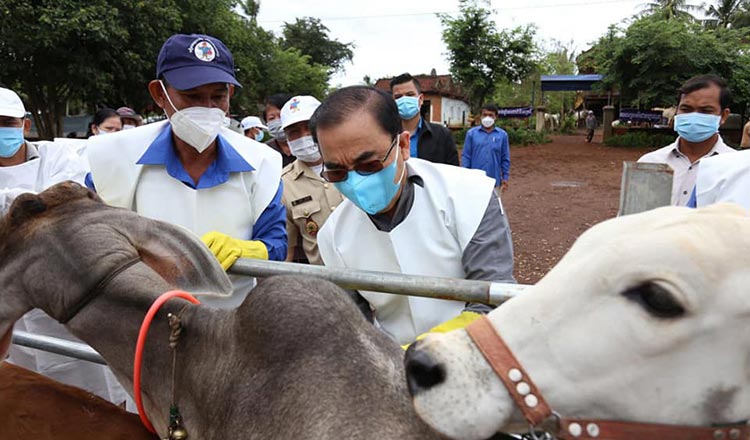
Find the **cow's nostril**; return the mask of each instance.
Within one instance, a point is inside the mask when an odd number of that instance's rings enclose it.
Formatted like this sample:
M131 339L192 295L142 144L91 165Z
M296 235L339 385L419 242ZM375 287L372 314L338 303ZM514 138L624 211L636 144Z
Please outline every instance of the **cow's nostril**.
M438 363L431 357L423 351L416 350L412 345L406 354L405 366L408 386L410 393L414 396L421 392L429 389L443 382L446 376L444 366Z

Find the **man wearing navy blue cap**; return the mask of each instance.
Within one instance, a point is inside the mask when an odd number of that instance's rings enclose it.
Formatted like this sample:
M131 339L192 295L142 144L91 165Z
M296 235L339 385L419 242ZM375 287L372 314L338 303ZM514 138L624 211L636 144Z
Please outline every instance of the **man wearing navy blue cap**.
M236 86L240 86L235 77L232 55L220 40L206 35L173 35L162 46L157 62L157 79L149 82L148 89L156 104L165 111L168 121L148 125L91 140L88 149L91 172L86 182L108 204L133 210L144 216L181 225L200 235L226 271L239 258L254 258L282 260L286 257L285 209L281 203L281 155L262 144L225 128L230 99ZM236 291L247 292L253 280L233 279Z

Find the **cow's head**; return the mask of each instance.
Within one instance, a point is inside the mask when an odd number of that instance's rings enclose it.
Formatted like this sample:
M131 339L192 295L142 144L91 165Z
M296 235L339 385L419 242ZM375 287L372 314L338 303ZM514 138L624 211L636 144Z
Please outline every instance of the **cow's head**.
M706 425L737 422L750 417L750 219L744 211L727 205L697 210L666 208L604 222L583 234L557 266L533 288L493 311L488 318L534 381L551 407L566 417L576 417L690 425ZM464 330L428 337L413 347L407 355L407 374L417 412L435 429L456 439L482 439L500 430L510 430L522 420L509 394Z
M148 288L158 293L177 288L195 292L230 293L231 284L213 256L197 237L183 228L145 218L127 210L107 206L93 193L78 184L67 182L56 185L40 194L23 194L15 200L8 214L0 220L0 326L0 336L5 334L17 319L32 308L39 308L58 320L69 317L86 298L99 296L114 273L124 284ZM140 298L144 303L155 298Z

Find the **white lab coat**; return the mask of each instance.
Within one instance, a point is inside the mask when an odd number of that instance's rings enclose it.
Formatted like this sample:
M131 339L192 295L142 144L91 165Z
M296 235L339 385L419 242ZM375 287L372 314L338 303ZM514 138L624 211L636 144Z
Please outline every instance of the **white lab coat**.
M696 193L696 203L698 207L706 206L714 203L727 202L739 204L746 209L750 209L750 151L744 151L728 155L720 155L702 160L695 187Z
M232 173L228 181L214 187L196 190L169 175L164 166L137 165L138 161L153 141L166 127L168 120L112 134L89 138L87 151L93 179L98 194L108 204L132 210L144 216L182 226L200 236L213 230L247 241L251 238L254 224L271 202L279 189L281 174L281 156L267 146L225 128L219 134L256 170L242 173ZM254 285L254 279L248 277L230 276L236 293L230 304L237 305Z
M325 265L331 267L442 277L465 278L462 262L463 252L478 229L494 190L494 181L482 171L432 163L412 158L406 162L410 172L422 177L424 187L414 184L414 203L405 220L390 232L384 232L377 229L367 215L347 199L332 213L318 234L318 245ZM463 302L397 295L368 291L359 292L370 304L378 323L386 333L401 344L411 343L418 335L443 322L458 316L465 306Z

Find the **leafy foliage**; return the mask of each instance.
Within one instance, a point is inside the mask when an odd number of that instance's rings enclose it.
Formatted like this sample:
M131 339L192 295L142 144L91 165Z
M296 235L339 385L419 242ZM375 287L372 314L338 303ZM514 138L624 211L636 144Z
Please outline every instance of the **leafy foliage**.
M232 103L234 112L253 112L267 95L280 92L309 93L322 97L326 90L329 70L337 66L320 65L296 49L284 49L274 35L257 25L256 18L260 2L256 0L142 0L39 0L34 1L0 0L0 57L3 61L0 71L0 83L19 92L33 115L42 138L62 135L62 118L69 103L81 103L90 111L101 105L116 107L124 104L142 111L152 103L145 85L155 76L155 64L160 47L169 36L176 33L200 33L212 35L222 40L233 53L238 80L245 86L238 90ZM239 7L248 14L244 16L235 12Z
M604 142L605 145L619 147L644 147L659 148L674 142L675 136L673 133L657 133L649 132L629 131L627 133L608 137Z
M528 27L497 31L491 18L492 10L478 4L478 0L460 0L460 16L455 18L444 14L439 15L443 28L442 37L448 48L448 56L451 74L467 91L473 109L477 110L485 100L493 95L497 83L502 80L517 82L526 77L532 70L534 64L532 59L535 52L533 40L536 28ZM483 1L487 6L490 2Z
M684 81L695 75L713 73L727 79L735 95L735 109L744 112L748 107L748 83L750 79L750 54L746 31L741 29L706 29L698 23L681 20L666 20L651 16L636 20L625 30L612 26L606 35L602 37L592 49L578 58L580 71L594 71L605 75L604 84L609 88L619 88L623 104L644 108L670 106L676 103L678 89Z
M295 23L285 23L283 27L283 39L281 43L284 49L296 48L303 54L309 56L312 63L330 67L330 74L342 70L344 63L353 59L353 43L343 43L329 37L329 30L319 19L311 17L296 18Z

